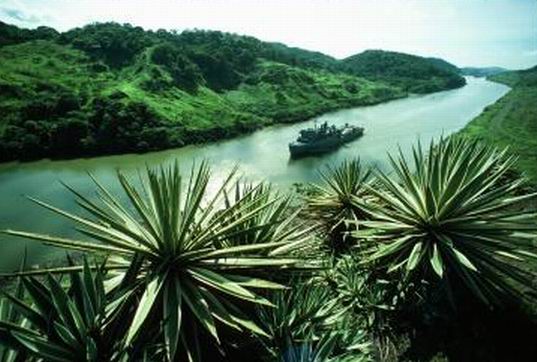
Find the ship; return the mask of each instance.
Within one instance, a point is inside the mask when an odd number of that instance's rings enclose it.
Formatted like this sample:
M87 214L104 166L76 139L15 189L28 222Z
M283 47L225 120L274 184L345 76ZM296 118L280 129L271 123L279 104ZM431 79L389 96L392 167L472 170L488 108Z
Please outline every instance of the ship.
M296 158L301 157L322 154L334 150L344 144L352 141L362 136L364 132L364 128L356 126L352 126L347 124L341 127L336 127L325 122L321 126L301 130L296 141L289 144L289 150L292 158Z

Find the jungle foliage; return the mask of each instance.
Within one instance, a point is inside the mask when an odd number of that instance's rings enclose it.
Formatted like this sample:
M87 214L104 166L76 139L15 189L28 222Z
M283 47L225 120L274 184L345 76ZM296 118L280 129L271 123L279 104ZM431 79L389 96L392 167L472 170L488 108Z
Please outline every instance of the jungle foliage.
M324 171L320 184L312 185L301 203L263 183L250 184L237 177L236 169L215 186L206 163L193 167L185 180L179 165L149 169L136 180L120 172L117 178L125 195L115 195L93 177L98 197L88 197L67 186L85 213L74 215L35 198L34 203L74 222L83 237L75 239L17 230L3 230L4 233L87 255L80 260L68 259L68 265L45 269L24 269L2 277L18 278L15 287L0 300L0 342L5 346L0 355L5 361L29 360L66 361L74 359L95 360L234 361L251 355L262 361L306 362L394 360L510 360L514 354L528 361L537 355L532 339L537 335L535 308L535 209L528 204L537 194L526 192L525 179L512 172L514 161L505 151L464 138L453 137L432 142L426 150L418 143L410 157L390 156L394 171L391 175L365 166L355 159ZM332 243L333 239L344 240L345 247ZM68 281L51 275L69 275Z
M456 67L449 63L441 59L433 58L427 58L401 53L378 50L369 50L362 53L343 59L343 63L351 74L363 76L369 79L382 81L412 93L429 93L445 89L451 89L460 87L466 84L465 79L459 75Z
M127 24L106 23L94 24L60 33L45 27L30 30L0 23L0 161L49 157L60 158L131 152L145 152L235 136L273 123L299 121L336 109L377 103L406 96L407 91L432 92L464 85L464 79L455 73L439 69L424 58L392 54L389 59L403 59L403 64L384 62L387 53L375 53L375 59L367 62L341 61L320 53L261 41L251 37L212 31L189 30L179 33L165 30L149 31ZM390 73L380 77L371 69L378 66ZM391 77L400 72L404 73L405 82Z

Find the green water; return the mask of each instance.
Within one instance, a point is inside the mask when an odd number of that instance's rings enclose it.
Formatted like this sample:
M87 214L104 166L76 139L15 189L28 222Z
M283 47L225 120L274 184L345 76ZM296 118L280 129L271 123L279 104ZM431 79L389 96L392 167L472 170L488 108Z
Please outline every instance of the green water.
M0 229L9 228L70 236L76 236L70 223L31 203L24 195L30 195L70 210L78 210L72 198L61 184L60 180L91 196L94 188L87 175L89 171L113 190L119 190L115 177L116 170L134 171L147 165L154 166L178 160L182 167L187 168L196 160L207 159L213 166L214 181L222 178L237 163L245 176L253 180L268 180L283 188L289 187L294 182L316 181L316 169L327 164L335 164L347 158L359 156L364 162L386 168L386 153L396 151L398 144L405 153L418 138L425 143L438 136L450 134L458 130L482 111L485 106L494 102L508 91L508 87L481 79L468 78L468 86L459 89L422 96L412 97L374 106L350 109L324 115L317 118L318 122L326 120L333 124L340 125L346 123L364 126L366 131L364 136L332 153L319 157L289 161L287 144L295 139L300 128L313 125L313 120L291 125L271 127L246 136L207 145L189 147L141 155L127 155L63 161L42 161L22 164L14 163L0 165ZM0 271L8 271L16 268L27 246L29 263L36 264L57 256L63 252L32 242L0 235Z

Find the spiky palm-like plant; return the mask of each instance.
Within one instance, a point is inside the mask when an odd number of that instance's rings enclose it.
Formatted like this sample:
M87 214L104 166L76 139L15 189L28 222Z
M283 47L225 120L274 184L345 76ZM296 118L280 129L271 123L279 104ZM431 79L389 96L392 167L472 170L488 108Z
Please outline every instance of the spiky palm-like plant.
M343 330L350 332L354 330L355 335L360 330L375 342L374 347L378 360L393 360L396 355L393 340L392 320L394 309L400 296L399 290L400 282L397 278L389 281L381 279L374 273L364 267L358 254L349 254L335 260L334 265L323 274L327 283L336 294L339 304L345 309L348 316L346 325L352 326Z
M292 341L288 341L288 348L274 361L281 362L328 362L337 360L333 356L337 343L338 338L337 334L328 333L319 337L314 336L312 332L309 335L305 336L300 344Z
M0 300L0 323L7 323L13 326L24 326L23 317L10 302L8 298L2 297ZM26 351L19 351L9 348L8 347L7 341L10 336L1 335L6 333L2 331L0 326L0 362L21 362L29 360L29 357ZM15 291L13 295L15 298L22 299L24 296L24 290L22 281L20 278L16 284ZM4 339L6 342L2 343Z
M320 222L324 225L328 235L334 243L341 243L345 237L344 233L351 230L348 225L357 226L357 221L367 216L361 209L361 207L356 201L357 198L366 204L371 198L371 194L366 186L373 184L371 169L363 167L359 159L353 159L355 160L345 161L336 167L327 166L325 171L319 171L321 183L311 185L312 191L307 200L309 215Z
M362 329L356 328L356 317L346 314L347 309L341 306L335 292L315 278L309 281L297 280L292 281L290 289L279 291L272 297L273 307L262 306L257 310L261 324L267 332L267 336L260 336L259 339L270 355L270 360L286 362L314 361L318 362L333 361L370 361L369 335Z
M117 176L129 202L126 206L95 179L100 202L96 202L72 190L76 194L78 204L94 217L74 215L37 200L35 202L80 224L79 231L95 241L75 240L19 231L4 231L9 234L36 240L53 246L109 256L104 268L115 275L107 281L107 290L115 296L117 309L131 316L124 340L126 347L143 337L148 326L162 325L163 342L168 360L183 358L190 360L200 359L199 337L201 332L212 337L214 342L220 343L219 329L223 325L243 332L264 333L244 312L244 303L271 305L268 300L253 290L279 289L283 286L263 278L281 271L306 266L307 261L290 255L295 247L302 247L309 230L289 220L293 218L286 207L286 198L276 197L262 185L251 187L234 198L230 197L237 188L236 171L232 172L211 195L208 190L210 175L209 167L204 163L197 167L193 167L185 189L179 166L148 171L137 187L122 173Z
M532 286L529 271L518 266L529 258L535 258L535 214L526 210L521 203L536 195L513 195L523 180L503 179L503 175L513 166L515 159L506 155L506 152L465 139L452 137L431 143L427 154L419 144L413 148L413 164L401 155L398 159L390 158L396 178L381 172L377 173L382 189L370 188L371 192L380 200L381 205L361 204L374 220L360 223L367 228L354 233L355 237L368 242L367 261L386 271L403 271L410 280L424 280L436 285L439 280L448 281L459 280L476 296L485 303L499 303L504 296L523 297L513 283Z
M114 329L110 325L106 328L107 318L106 311L107 301L105 296L102 271L98 268L93 273L85 262L83 273L75 272L70 273L68 290L66 292L59 281L50 275L46 276L46 282L27 276L22 278L15 295L6 294L3 302L10 311L10 315L4 316L0 321L0 344L5 346L13 356L26 356L24 360L41 360L61 362L82 360L87 361L119 361L121 357L120 349L115 346Z
M356 255L349 254L335 260L333 267L328 270L324 275L325 279L337 295L338 302L356 316L363 320L365 328L380 328L378 319L378 315L393 309L397 296L397 284L388 282L387 280L378 279L376 275L363 267L360 258Z
M222 221L221 226L226 227L233 223L232 228L237 237L221 239L222 246L233 246L255 244L268 240L275 242L285 241L290 236L294 238L292 234L297 232L296 223L301 224L297 217L301 209L292 210L291 204L293 199L290 196L280 195L267 184L252 185L252 184L242 184L236 183L232 195L224 193L225 207L229 209L233 205L237 203L248 203L247 207L234 208L229 211L229 215ZM255 212L244 222L235 223L240 220L252 212ZM307 239L311 239L308 232L300 232ZM294 250L298 250L299 243L295 243L291 246ZM280 200L277 202L272 202L276 199ZM307 228L309 232L312 228Z
M294 285L289 289L280 291L274 294L272 299L273 307L262 306L258 308L258 313L261 324L266 332L267 336L260 336L261 341L273 357L280 358L291 348L308 342L308 338L317 335L317 339L322 331L326 332L335 321L337 305L334 297L329 288L325 288L312 283L299 280L294 280L289 284Z

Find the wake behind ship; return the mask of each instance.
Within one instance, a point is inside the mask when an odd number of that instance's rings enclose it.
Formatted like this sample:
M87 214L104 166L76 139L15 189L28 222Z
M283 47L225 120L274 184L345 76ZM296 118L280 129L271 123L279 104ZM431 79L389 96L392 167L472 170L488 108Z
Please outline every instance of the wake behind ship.
M289 144L289 150L292 158L295 158L325 153L336 149L344 144L352 141L362 136L364 132L364 128L355 126L351 126L347 124L339 128L333 125L329 126L325 121L321 126L312 128L304 129L299 132L299 136L296 141Z

